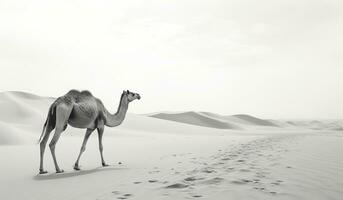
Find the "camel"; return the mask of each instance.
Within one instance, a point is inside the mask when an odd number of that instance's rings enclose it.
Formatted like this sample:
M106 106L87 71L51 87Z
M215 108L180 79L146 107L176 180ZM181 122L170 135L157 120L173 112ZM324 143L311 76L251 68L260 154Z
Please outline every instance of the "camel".
M43 127L43 130L39 140L40 146L40 163L39 174L44 174L48 172L43 169L43 160L45 148L51 132L55 129L54 135L49 145L53 159L56 171L56 173L62 173L64 172L58 165L55 153L55 146L60 137L61 133L66 129L68 124L73 127L77 128L86 129L86 131L80 151L80 152L74 166L74 170L80 170L79 163L80 157L86 148L87 140L96 128L98 133L99 147L102 165L104 167L108 166L105 161L103 155L103 148L102 139L105 126L112 127L120 125L123 121L127 112L129 103L136 99L140 99L140 94L131 92L128 90L123 92L120 99L120 103L115 114L111 114L104 106L102 102L88 91L83 91L71 90L66 94L56 99L49 109L46 121Z

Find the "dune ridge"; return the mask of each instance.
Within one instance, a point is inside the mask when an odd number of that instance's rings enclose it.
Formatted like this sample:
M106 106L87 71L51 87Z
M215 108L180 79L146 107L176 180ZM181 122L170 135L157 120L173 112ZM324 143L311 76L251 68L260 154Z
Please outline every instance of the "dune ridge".
M188 111L190 112L172 113L163 113L153 114L149 116L152 117L161 119L174 121L184 123L195 125L208 127L220 129L244 129L248 126L261 126L276 127L280 126L268 120L260 119L249 115L243 114L226 116L208 112L200 112Z
M224 120L218 119L216 119L210 116L205 114L192 111L182 113L174 114L169 114L161 113L149 116L151 117L168 120L184 123L189 124L208 127L220 129L240 129L240 127L234 124Z
M29 93L17 91L0 92L0 144L4 144L8 145L15 144L31 143L35 141L35 137L41 130L43 123L43 121L46 116L46 111L53 100L53 98L46 97L42 97Z
M282 120L262 119L246 114L226 115L222 115L214 113L208 112L201 112L190 111L186 112L177 112L179 113L164 112L156 113L148 115L147 116L160 119L200 126L221 129L245 130L258 129L298 129L323 130L328 130L339 131L343 130L343 120Z
M247 122L253 125L264 126L269 126L278 127L278 125L268 120L261 119L245 114L236 114L238 115L227 116L226 118L230 119L235 118L237 118L245 121L246 122Z

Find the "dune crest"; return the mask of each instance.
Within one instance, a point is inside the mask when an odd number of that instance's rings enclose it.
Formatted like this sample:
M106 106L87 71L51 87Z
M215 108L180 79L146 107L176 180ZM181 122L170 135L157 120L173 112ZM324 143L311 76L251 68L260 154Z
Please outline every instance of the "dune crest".
M234 115L225 117L225 118L229 119L229 120L233 118L237 118L243 120L248 123L253 124L251 125L266 126L271 126L278 127L278 125L268 120L266 120L258 118L245 114L236 114L238 115Z
M149 116L151 117L168 120L184 123L189 124L208 127L220 129L241 129L240 127L227 121L215 118L212 117L203 113L196 112L192 111L188 112L174 114L171 114L161 113Z
M278 125L268 120L260 119L249 115L243 114L228 116L221 115L213 113L207 112L200 112L188 111L190 112L174 113L163 113L153 114L149 116L151 117L185 123L195 125L208 127L220 129L244 129L248 126L260 126L279 127Z

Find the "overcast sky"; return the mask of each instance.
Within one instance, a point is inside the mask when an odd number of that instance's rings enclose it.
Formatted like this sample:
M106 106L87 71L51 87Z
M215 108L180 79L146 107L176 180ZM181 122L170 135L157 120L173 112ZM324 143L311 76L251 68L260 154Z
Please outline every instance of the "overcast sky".
M135 113L146 113L160 111L178 111L187 110L206 111L228 114L246 113L265 118L343 118L343 4L341 0L242 0L238 1L220 0L175 0L171 1L151 0L108 1L94 0L67 1L0 0L0 91L21 90L44 96L59 96L65 94L70 88L87 89L102 100L107 107L113 111L117 108L119 97L123 89L129 89L141 94L142 100L131 105L129 111Z

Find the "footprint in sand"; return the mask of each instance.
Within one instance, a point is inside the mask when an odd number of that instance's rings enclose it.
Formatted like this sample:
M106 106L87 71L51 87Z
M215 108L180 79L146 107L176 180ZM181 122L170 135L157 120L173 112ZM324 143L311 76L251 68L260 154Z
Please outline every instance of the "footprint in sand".
M184 184L180 183L176 183L168 186L165 187L168 189L180 189L187 188L189 185Z
M157 170L154 170L156 171L150 171L147 173L152 174L159 173L161 171Z
M220 183L224 181L224 178L214 177L216 178L214 178L207 180L203 181L204 184L216 184Z
M260 179L253 179L254 184L255 183L259 183L260 181Z
M117 197L117 199L127 199L132 196L133 196L133 195L129 193L125 193L127 194L123 194L122 196ZM120 192L118 191L112 191L112 193L116 195L120 195Z
M241 179L239 180L234 180L230 182L237 185L243 185L251 182L253 181L245 179Z
M185 178L184 180L190 182L198 180L197 178L193 177L187 177L189 178Z
M154 179L152 180L148 180L149 183L154 183L159 181L155 179Z
M258 190L265 191L266 189L262 187L258 188Z
M212 173L217 172L215 170L211 169L206 169L202 170L202 172L207 173Z

